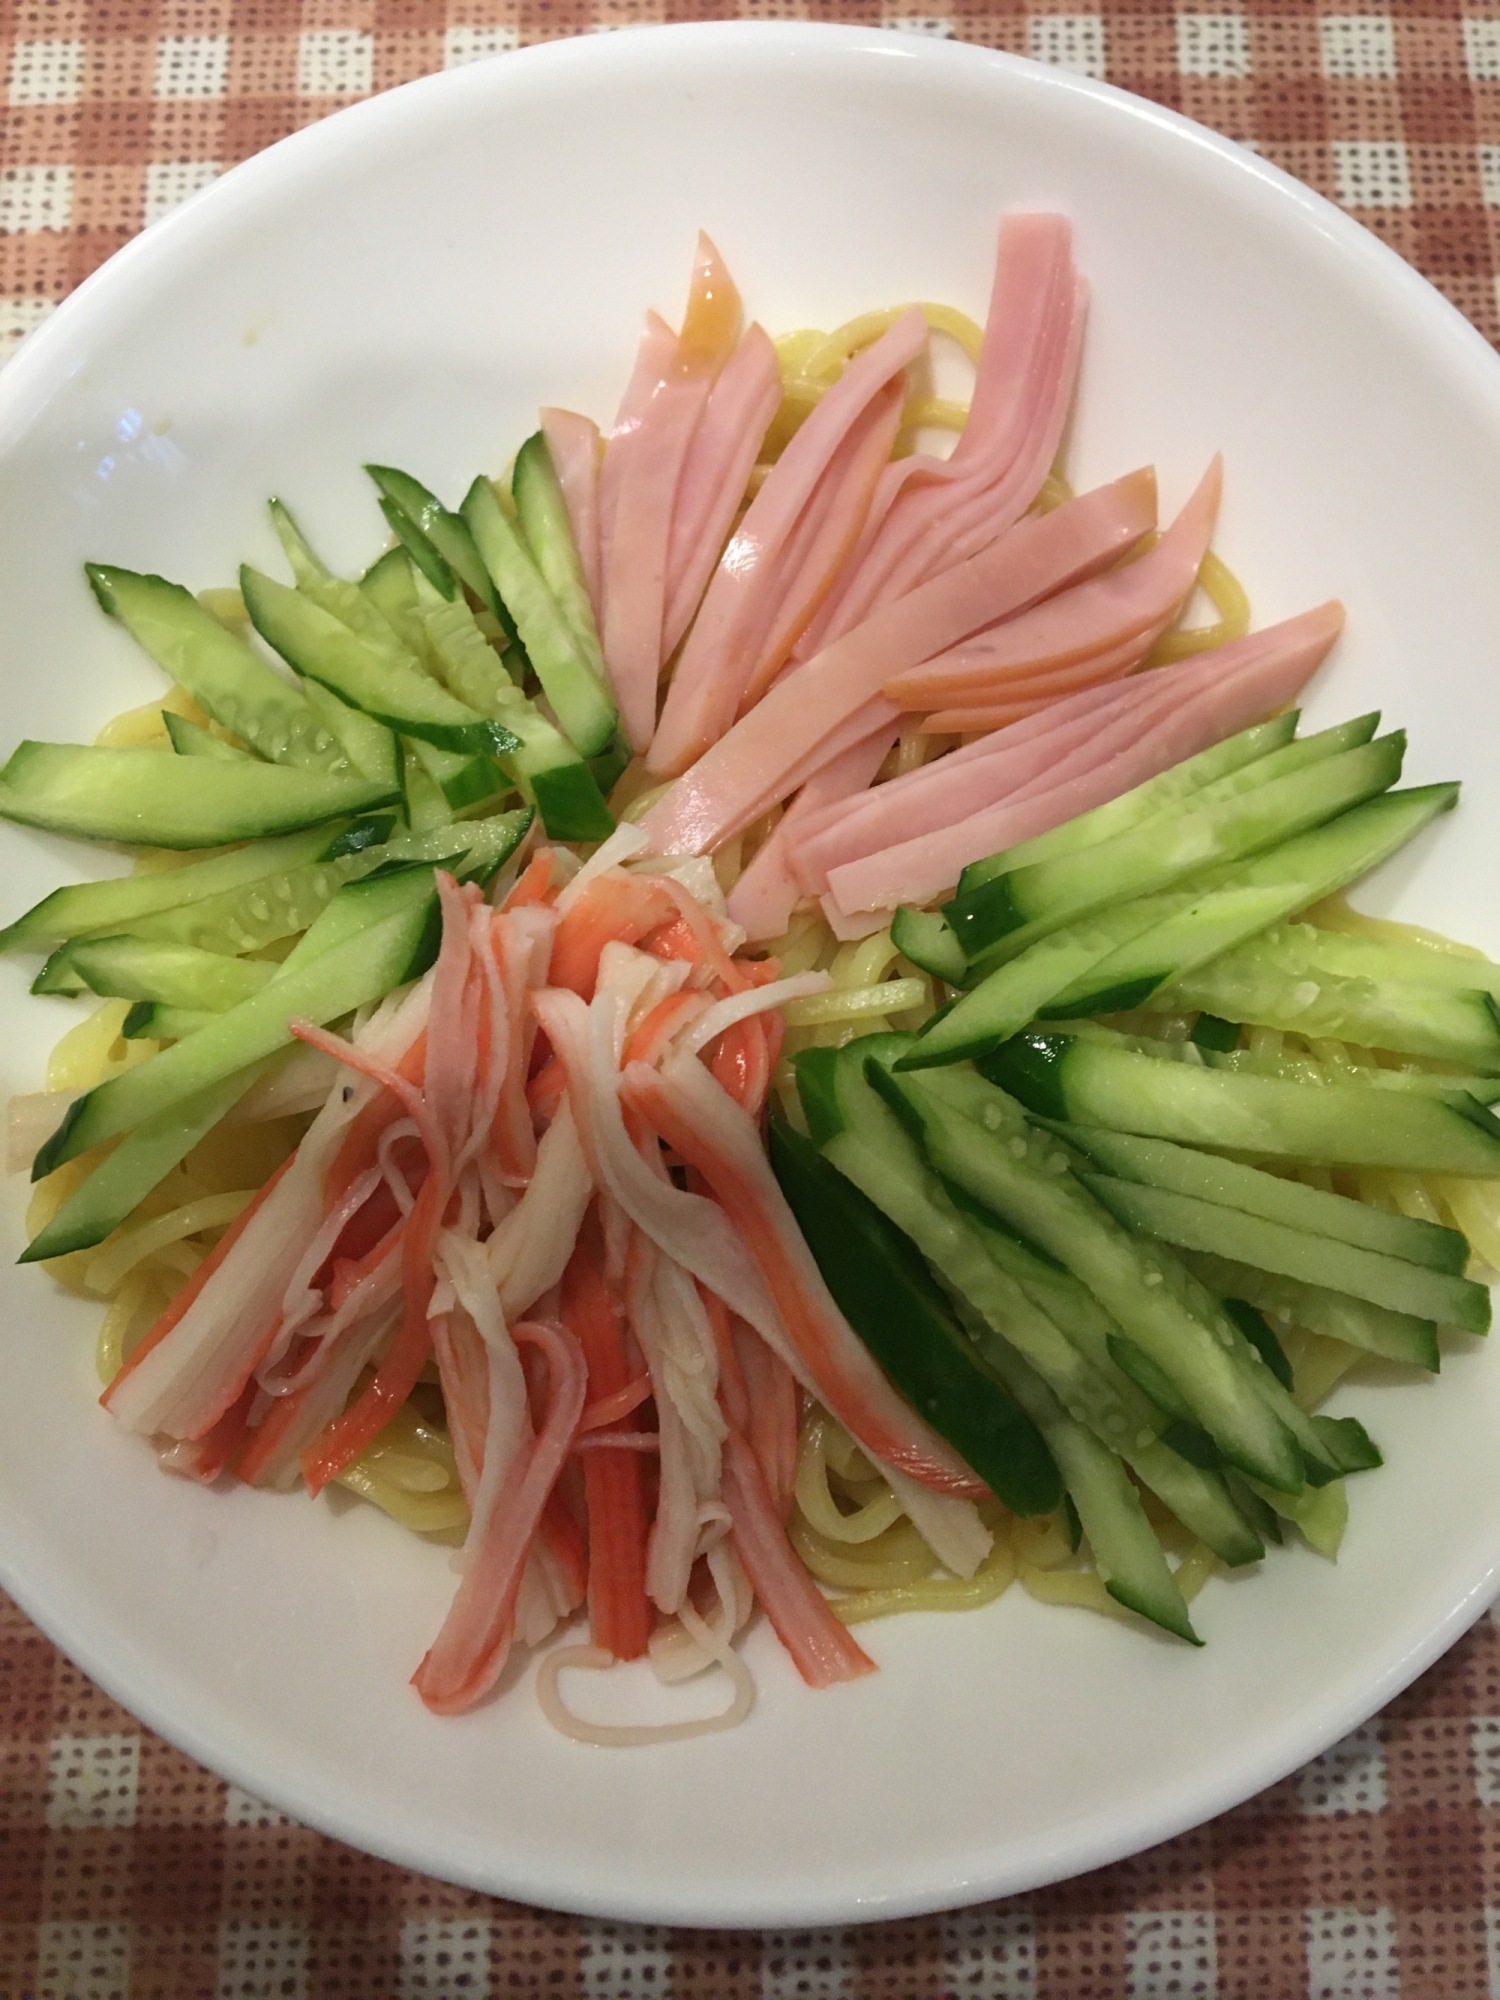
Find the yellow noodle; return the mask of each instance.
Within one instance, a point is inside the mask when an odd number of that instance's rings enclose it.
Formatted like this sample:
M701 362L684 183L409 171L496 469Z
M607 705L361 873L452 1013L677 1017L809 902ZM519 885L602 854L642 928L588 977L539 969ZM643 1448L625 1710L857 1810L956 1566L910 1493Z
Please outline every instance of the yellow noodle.
M967 1580L939 1576L911 1585L853 1594L833 1599L830 1608L847 1625L895 1614L916 1611L959 1611L977 1608L998 1598L1016 1578L1017 1564L1007 1536L997 1532L993 1546L974 1576Z
M49 1056L46 1081L48 1090L85 1090L148 1059L160 1046L153 1040L124 1040L120 1032L132 1003L124 998L105 1000L90 1016L63 1035Z
M107 1386L123 1366L127 1351L127 1338L153 1290L150 1277L144 1273L132 1273L123 1283L105 1315L100 1327L95 1349L95 1366L100 1382Z
M404 1405L371 1445L337 1477L339 1483L416 1532L453 1538L466 1531L469 1519L448 1434L426 1421L410 1403Z
M889 1488L854 1513L841 1512L830 1489L825 1448L832 1420L816 1406L803 1424L799 1440L794 1487L797 1503L808 1524L830 1541L853 1544L869 1542L889 1528L902 1514L901 1506Z
M861 1590L901 1587L928 1579L934 1568L931 1550L908 1522L898 1522L873 1542L858 1546L858 1552L815 1531L801 1514L794 1515L788 1527L789 1538L800 1559L815 1577L835 1588Z
M1147 668L1171 663L1244 637L1249 630L1250 608L1246 593L1236 577L1213 552L1209 551L1204 557L1198 573L1198 585L1210 599L1219 615L1212 624L1190 627L1174 626L1157 641L1145 663Z
M205 1196L113 1236L107 1248L96 1251L87 1267L84 1280L88 1290L107 1297L134 1266L154 1253L159 1255L185 1238L229 1224L254 1197L255 1189L244 1189L233 1193Z
M1304 913L1302 920L1317 927L1396 944L1420 945L1433 950L1462 957L1483 958L1487 955L1477 948L1416 925L1369 916L1350 907L1342 896L1332 896L1313 906Z
M911 978L813 996L785 1003L784 1012L788 1027L806 1027L847 1020L862 1021L864 1016L883 1015L925 1005L928 989L921 979Z
M94 738L96 745L111 747L154 747L169 751L172 745L163 717L169 712L206 728L209 718L194 699L181 688L173 686L164 697L113 717Z

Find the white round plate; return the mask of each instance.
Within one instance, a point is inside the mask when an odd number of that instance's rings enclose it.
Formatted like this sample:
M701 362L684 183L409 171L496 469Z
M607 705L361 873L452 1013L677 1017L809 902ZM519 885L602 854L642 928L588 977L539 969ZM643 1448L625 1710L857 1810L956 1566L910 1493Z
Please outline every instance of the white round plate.
M0 617L5 735L81 740L160 681L94 607L79 572L85 556L165 572L196 587L228 580L240 558L275 564L263 499L281 493L333 562L363 563L385 540L362 461L407 465L448 497L507 458L548 402L611 416L647 305L678 313L697 229L718 240L754 314L772 329L833 324L869 306L925 296L984 311L998 218L1009 209L1067 212L1094 298L1071 466L1080 486L1154 460L1172 508L1220 448L1228 470L1220 543L1264 623L1337 594L1349 605L1349 633L1309 702L1319 724L1377 705L1411 730L1410 779L1465 778L1465 803L1363 892L1365 900L1500 950L1493 882L1500 800L1488 750L1500 737L1500 360L1437 294L1354 223L1236 146L1103 85L974 48L876 31L727 25L633 32L550 45L419 82L312 127L229 175L136 241L54 315L0 379ZM888 1917L1026 1889L1109 1861L1202 1821L1287 1773L1386 1701L1467 1627L1500 1583L1500 1371L1476 1341L1452 1349L1440 1380L1366 1385L1342 1398L1387 1449L1386 1469L1352 1483L1348 1542L1337 1568L1292 1549L1200 1598L1201 1651L1011 1594L983 1614L900 1619L862 1632L883 1671L846 1690L808 1692L764 1628L747 1646L762 1698L736 1734L629 1752L574 1746L541 1721L522 1662L501 1698L457 1722L429 1717L407 1685L453 1589L447 1559L368 1510L174 1482L95 1407L92 1310L14 1266L0 1273L0 1578L71 1656L156 1729L214 1768L316 1827L405 1864L532 1903L672 1924L802 1924ZM26 997L27 964L0 962L0 1083L36 1089L61 1006ZM0 869L7 917L91 862L74 847L6 828ZM662 1710L642 1671L578 1689L595 1713ZM22 1185L5 1200L6 1241L20 1249Z

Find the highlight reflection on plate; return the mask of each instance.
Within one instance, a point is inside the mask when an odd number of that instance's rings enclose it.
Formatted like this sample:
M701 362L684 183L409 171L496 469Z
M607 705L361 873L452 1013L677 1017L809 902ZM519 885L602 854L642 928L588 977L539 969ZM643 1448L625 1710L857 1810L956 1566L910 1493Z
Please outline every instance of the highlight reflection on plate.
M93 609L78 566L89 555L206 584L275 554L262 502L283 493L335 563L365 561L385 538L360 463L404 463L445 494L506 459L544 401L611 413L648 303L675 311L697 228L718 240L754 314L771 328L833 324L868 306L924 295L982 312L1000 213L1044 206L1070 214L1094 301L1070 467L1079 485L1155 461L1171 508L1219 448L1228 474L1218 545L1250 589L1257 625L1339 594L1351 624L1308 707L1320 724L1378 704L1412 731L1407 780L1467 779L1465 804L1362 892L1362 900L1500 950L1487 864L1500 838L1500 793L1484 751L1500 729L1491 635L1500 629L1500 360L1433 290L1349 220L1233 145L1108 88L994 53L874 31L721 24L561 42L420 82L312 128L226 178L129 248L60 311L0 379L0 664L7 737L81 738L159 683ZM1500 1581L1500 1371L1469 1341L1436 1381L1372 1383L1342 1396L1386 1449L1387 1468L1352 1486L1350 1531L1338 1567L1290 1550L1198 1600L1203 1653L1011 1594L986 1612L867 1627L882 1673L843 1690L810 1694L764 1629L748 1645L762 1699L742 1731L644 1751L598 1751L554 1736L515 1671L502 1699L457 1722L429 1717L406 1684L453 1588L446 1558L369 1511L172 1482L94 1404L93 1310L10 1266L0 1281L0 1578L63 1647L148 1723L216 1769L317 1827L406 1864L516 1898L619 1917L690 1924L818 1923L898 1915L1033 1887L1168 1837L1275 1780L1381 1705L1461 1632ZM26 967L0 961L4 1090L35 1089L62 1013L25 995ZM0 828L6 913L89 870L67 844ZM601 1714L658 1701L634 1671L580 1693ZM23 1188L6 1190L6 1242L20 1248Z

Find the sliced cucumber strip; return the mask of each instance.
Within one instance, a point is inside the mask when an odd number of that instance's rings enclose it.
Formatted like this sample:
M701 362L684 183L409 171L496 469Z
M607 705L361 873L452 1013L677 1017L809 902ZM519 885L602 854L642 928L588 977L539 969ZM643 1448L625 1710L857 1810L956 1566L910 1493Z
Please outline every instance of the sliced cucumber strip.
M1160 812L1188 798L1216 780L1252 764L1292 741L1299 718L1295 710L1229 737L1134 788L1037 836L969 865L962 873L953 903L968 906L987 883L1018 868L1068 855L1131 831ZM1372 717L1368 735L1373 735L1376 719Z
M128 1217L141 1200L224 1116L258 1078L264 1065L245 1066L179 1099L142 1122L101 1161L21 1254L20 1263L43 1261L97 1245Z
M777 1120L771 1130L771 1161L779 1183L840 1310L908 1401L957 1451L1011 1511L1028 1516L1054 1511L1063 1494L1058 1472L1039 1430L977 1353L913 1246L799 1134Z
M331 690L315 680L305 680L303 684L308 702L322 717L326 725L342 744L353 768L372 781L398 788L403 784L403 769L399 740L389 728L339 699Z
M0 933L0 950L37 949L49 943L89 933L116 932L132 928L147 916L215 895L243 890L251 883L275 877L385 839L395 821L386 815L342 825L326 826L259 843L172 869L67 886L48 895ZM352 827L373 835L370 840L350 836Z
M995 946L1011 954L1065 923L1125 898L1157 893L1190 874L1254 854L1322 824L1396 783L1406 747L1404 732L1351 748L1346 746L1373 718L1367 719L1294 742L1220 778L1107 842L1021 866L992 879L980 892L949 908L955 931L970 959Z
M983 1073L1043 1117L1168 1139L1191 1146L1330 1164L1481 1177L1500 1177L1500 1121L1471 1099L1445 1100L1407 1092L1369 1090L1354 1082L1313 1090L1273 1078L1156 1060L1073 1036L1027 1031L983 1060Z
M615 704L556 603L518 529L506 515L490 483L476 479L463 503L463 513L483 561L512 617L544 691L565 735L585 759L603 751L614 736L618 719Z
M167 1041L182 1040L206 1026L227 1009L214 1010L183 1008L150 1001L138 1001L129 1009L120 1030L123 1039L153 1039Z
M594 674L602 683L607 677L595 617L572 532L564 497L544 434L538 431L521 446L514 464L511 487L520 529L545 583Z
M212 732L169 710L163 710L162 718L175 754L232 763L255 761L251 753L216 736Z
M1149 1249L1127 1234L1072 1176L1059 1146L1029 1129L1018 1105L968 1071L946 1069L911 1077L872 1059L868 1074L891 1103L919 1126L924 1150L943 1179L956 1183L1009 1227L1072 1271L1176 1389L1197 1422L1211 1435L1226 1461L1288 1491L1300 1490L1304 1474L1299 1444L1267 1399L1267 1385L1278 1389L1264 1363L1212 1301L1166 1253Z
M1441 1272L1461 1276L1467 1268L1470 1247L1461 1232L1393 1212L1167 1141L1092 1126L1052 1124L1051 1128L1108 1174L1244 1212Z
M1345 1292L1396 1312L1437 1321L1473 1333L1488 1332L1491 1314L1488 1288L1465 1279L1212 1202L1098 1173L1083 1173L1083 1182L1125 1227L1182 1248L1221 1254L1240 1262Z
M203 709L253 750L273 762L341 774L349 768L342 747L294 687L227 628L186 589L164 579L100 564L87 564L86 575L102 607L120 622L172 680L193 696Z
M1400 849L1431 820L1457 803L1458 785L1442 784L1384 794L1248 863L1212 871L1198 882L1198 903L1187 909L1165 909L1159 926L1139 933L1048 1003L1058 1014L1121 1011L1145 1004L1156 991L1294 911L1337 891Z
M0 774L0 815L23 823L93 839L176 849L211 847L283 833L382 806L398 796L391 787L350 775L246 761L233 764L167 755L148 749L27 742L18 747Z
M79 940L69 947L69 958L85 983L95 994L166 1003L176 1007L220 1010L239 1003L267 985L279 968L270 961L236 958L183 945L124 936Z
M1236 1263L1217 1254L1185 1252L1183 1260L1209 1290L1225 1298L1243 1299L1262 1311L1384 1358L1438 1372L1440 1360L1436 1323L1387 1310L1349 1295Z
M332 614L295 591L246 566L241 569L241 588L256 629L300 673L327 686L344 701L401 734L421 738L445 749L494 754L514 747L514 738L497 723L481 716L411 664L403 664L374 649Z
M74 1102L60 1128L35 1156L34 1180L118 1133L128 1132L290 1043L290 1021L304 1017L323 1024L378 998L422 971L435 952L436 892L430 868L346 886L318 921L338 934L357 911L358 931L323 950L316 923L298 950L313 946L316 952L296 967L283 966L277 979L194 1035L100 1085ZM148 1191L149 1183L139 1188L136 1199Z
M903 908L898 910L891 924L892 943L910 962L949 985L962 985L966 980L968 965L964 950L943 912Z
M810 1049L798 1057L797 1073L811 1132L823 1153L919 1250L961 1314L967 1305L971 1338L1050 1439L1046 1426L1011 1376L1010 1360L1022 1356L1070 1419L1086 1426L1104 1446L1120 1455L1167 1506L1231 1562L1255 1561L1264 1551L1217 1481L1189 1467L1159 1440L1163 1416L1111 1362L1100 1340L1088 1354L1020 1281L1005 1254L991 1255L989 1232L945 1192L900 1123L863 1074L866 1056L883 1038L868 1036L842 1050Z

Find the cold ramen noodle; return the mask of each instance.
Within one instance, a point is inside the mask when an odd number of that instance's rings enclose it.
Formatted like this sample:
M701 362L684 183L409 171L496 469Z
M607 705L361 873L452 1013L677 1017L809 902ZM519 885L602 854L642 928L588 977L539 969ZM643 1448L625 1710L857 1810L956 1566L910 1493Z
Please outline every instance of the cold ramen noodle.
M1336 603L1253 633L1240 587L1212 554L1219 461L1165 523L1149 468L1074 495L1058 463L1083 340L1084 295L1062 219L1016 215L1002 224L987 324L920 305L774 341L750 323L715 247L701 239L680 330L651 315L612 426L549 408L502 480L479 476L455 509L402 469L369 467L391 542L358 580L332 574L281 501L270 503L289 581L243 567L236 587L201 591L97 562L87 581L172 685L87 745L22 743L0 775L6 817L132 850L133 874L59 889L0 932L0 947L42 955L34 991L98 1001L55 1048L45 1089L11 1106L11 1162L33 1172L26 1258L101 1302L102 1404L176 1475L276 1489L341 1485L455 1554L453 1605L413 1676L429 1709L457 1713L491 1693L512 1651L566 1632L536 1676L548 1717L585 1741L628 1743L730 1726L755 1700L738 1642L757 1607L813 1687L873 1670L853 1628L886 1612L981 1605L1011 1584L1198 1641L1189 1604L1207 1578L1295 1535L1331 1559L1347 1519L1346 1480L1381 1463L1362 1425L1319 1406L1364 1358L1437 1369L1440 1327L1485 1331L1490 1298L1473 1269L1500 1262L1500 967L1444 939L1355 915L1341 892L1456 801L1456 786L1400 787L1404 737L1369 715L1305 734L1293 703L1340 633ZM564 1673L647 1657L668 1684L718 1668L729 1700L715 1717L650 1726L582 1721ZM931 392L934 339L974 364L967 404Z

